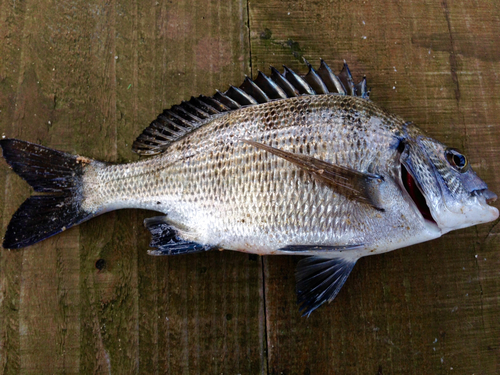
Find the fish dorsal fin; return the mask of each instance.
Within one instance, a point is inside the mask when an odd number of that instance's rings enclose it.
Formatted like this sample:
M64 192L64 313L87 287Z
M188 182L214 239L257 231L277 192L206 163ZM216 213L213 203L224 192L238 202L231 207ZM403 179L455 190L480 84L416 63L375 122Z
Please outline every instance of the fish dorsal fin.
M359 96L368 100L369 92L366 88L366 79L355 85L347 64L344 61L344 68L338 77L334 74L323 59L317 71L306 61L309 70L307 74L302 77L284 65L284 74L271 66L271 77L259 71L255 80L246 77L240 87L230 86L228 90L224 92L217 91L212 97L203 96L193 97L189 100L165 110L149 125L135 141L132 147L133 151L141 155L155 155L163 152L174 142L206 123L212 116L249 106L262 104L274 100L281 100L296 96L305 95L331 94Z

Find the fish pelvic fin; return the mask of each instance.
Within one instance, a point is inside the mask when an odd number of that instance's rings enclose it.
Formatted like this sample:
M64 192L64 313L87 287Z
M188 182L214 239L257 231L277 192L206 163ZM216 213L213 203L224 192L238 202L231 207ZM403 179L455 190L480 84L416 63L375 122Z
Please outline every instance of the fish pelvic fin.
M315 180L328 185L337 192L345 196L350 199L363 203L368 204L381 211L385 209L379 193L382 185L384 183L384 177L375 174L360 172L351 168L337 165L306 155L298 154L282 150L251 140L242 140L242 142L253 146L289 161L310 174Z
M17 174L31 185L35 191L45 194L31 196L20 206L13 216L8 226L3 243L4 248L14 249L29 246L54 235L91 218L93 214L87 212L81 208L82 198L82 178L86 164L92 163L92 160L58 151L24 141L13 139L1 139L0 144L5 160Z
M149 246L157 249L153 250L148 250L148 254L156 256L169 255L174 255L207 251L212 249L212 246L200 244L196 242L186 240L181 237L182 235L181 231L173 225L167 221L167 216L158 216L156 217L148 218L144 220L144 224L151 233L152 239Z
M297 266L296 275L296 285L297 301L299 308L303 315L308 317L312 312L326 302L331 302L337 295L347 279L355 264L358 259L334 258L327 258L312 256L300 260Z

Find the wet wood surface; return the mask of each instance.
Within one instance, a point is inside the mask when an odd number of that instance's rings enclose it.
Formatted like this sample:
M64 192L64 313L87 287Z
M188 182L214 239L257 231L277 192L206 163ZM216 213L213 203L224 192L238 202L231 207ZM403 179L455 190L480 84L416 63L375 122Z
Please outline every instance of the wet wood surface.
M125 210L104 215L22 251L0 251L0 374L84 373L257 374L492 374L500 373L500 221L450 233L435 241L360 260L335 302L314 312L309 319L300 317L295 301L294 274L297 257L258 257L226 251L158 259L147 255L149 236L141 222L155 213ZM209 94L241 83L244 76L286 64L298 72L306 72L303 56L316 66L323 57L337 73L345 58L357 80L366 74L374 101L386 109L416 123L434 137L466 152L477 172L497 195L500 191L500 38L500 7L496 2L442 1L282 1L278 0L174 1L24 1L0 0L0 134L107 161L122 162L139 159L129 147L137 135L164 109L196 94ZM31 189L1 161L0 166L0 209L2 231Z

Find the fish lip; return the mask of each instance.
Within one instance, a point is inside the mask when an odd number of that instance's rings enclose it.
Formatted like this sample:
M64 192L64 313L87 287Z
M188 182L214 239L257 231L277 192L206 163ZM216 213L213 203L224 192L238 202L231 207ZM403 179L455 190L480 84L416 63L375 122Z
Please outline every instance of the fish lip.
M480 190L472 191L471 196L475 196L480 205L485 209L487 209L491 211L492 212L498 212L498 208L490 204L494 202L498 199L498 196L494 193L488 189L482 189Z
M470 193L474 200L474 205L463 205L456 207L454 211L447 211L454 215L440 221L444 224L440 227L443 233L447 233L453 230L465 228L474 225L491 222L497 220L499 216L499 210L495 207L488 204L484 195L476 192L475 194ZM457 210L460 211L460 215L456 214Z
M498 196L494 193L488 189L479 189L481 190L476 190L471 193L471 195L475 196L479 196L477 195L484 197L485 200L488 205L490 205L498 199Z

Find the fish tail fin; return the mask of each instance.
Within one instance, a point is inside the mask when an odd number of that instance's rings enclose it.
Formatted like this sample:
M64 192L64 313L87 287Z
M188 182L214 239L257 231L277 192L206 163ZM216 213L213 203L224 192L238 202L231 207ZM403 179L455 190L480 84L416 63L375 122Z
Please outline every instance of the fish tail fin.
M3 243L3 247L13 249L29 246L54 235L91 218L93 214L85 211L81 206L83 198L82 193L82 178L86 164L92 163L92 160L54 150L38 145L15 139L0 139L0 145L5 159L15 172L32 186L35 191L43 194L31 196L20 206L13 216L8 226Z

